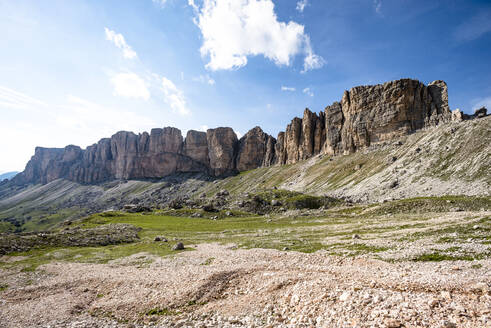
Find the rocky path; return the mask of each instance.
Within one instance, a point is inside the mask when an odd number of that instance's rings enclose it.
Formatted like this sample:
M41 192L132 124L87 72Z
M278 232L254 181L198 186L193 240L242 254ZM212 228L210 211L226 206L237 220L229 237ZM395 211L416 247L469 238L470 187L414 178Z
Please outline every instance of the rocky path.
M310 254L259 249L245 250L229 246L207 244L197 246L195 251L184 252L170 258L156 258L141 253L109 264L54 263L41 267L42 272L32 273L36 278L28 279L29 274L0 271L0 279L8 284L8 288L0 293L0 327L140 327L147 326L170 327L491 327L491 261L414 263L410 262L390 263L370 259L333 257L321 252Z

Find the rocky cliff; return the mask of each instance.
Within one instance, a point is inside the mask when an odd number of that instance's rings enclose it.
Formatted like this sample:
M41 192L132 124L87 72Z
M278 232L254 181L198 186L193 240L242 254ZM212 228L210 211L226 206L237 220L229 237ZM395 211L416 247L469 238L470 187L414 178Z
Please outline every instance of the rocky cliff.
M426 86L417 80L404 79L373 86L359 86L344 92L341 101L334 103L318 114L306 109L302 118L294 118L284 132L280 132L276 139L262 131L260 127L253 128L239 140L232 129L221 127L203 132L189 131L184 140L179 129L168 127L138 134L122 131L85 149L71 145L61 149L37 147L24 172L17 175L13 181L18 184L35 183L45 183L61 178L88 184L114 179L129 179L158 178L178 172L202 172L215 176L225 176L263 166L295 163L321 153L331 155L352 153L378 142L392 139L428 127L452 120L452 114L449 109L447 87L444 81L435 81Z

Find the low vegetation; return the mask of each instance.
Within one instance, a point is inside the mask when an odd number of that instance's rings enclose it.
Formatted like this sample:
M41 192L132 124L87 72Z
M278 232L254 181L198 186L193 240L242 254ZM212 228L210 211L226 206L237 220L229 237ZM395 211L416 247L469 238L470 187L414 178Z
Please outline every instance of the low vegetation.
M152 260L147 255L139 258L137 254L146 254L152 256L168 256L177 253L171 249L178 242L183 242L186 251L192 250L195 245L203 243L233 244L243 248L269 248L288 251L311 252L321 250L333 255L371 257L390 261L411 260L418 261L477 260L491 257L491 238L490 197L444 197L440 198L420 198L389 202L378 205L349 206L329 203L327 209L303 209L265 215L221 216L217 218L190 216L195 212L184 209L174 211L178 215L171 216L169 211L159 211L148 213L107 212L93 215L73 223L69 229L88 229L106 226L110 224L127 224L140 228L138 241L126 244L84 247L49 246L24 252L11 253L10 256L22 256L17 262L0 262L0 267L21 267L27 271L36 269L39 265L53 261L105 263L134 255L131 260L140 265L148 265ZM273 190L250 196L259 197L265 201L277 199L293 204L298 201L306 202L305 208L317 208L319 199L299 197L296 193ZM214 258L209 258L201 265L212 265ZM453 211L454 207L460 207L462 211ZM309 206L311 200L315 206ZM157 236L162 241L155 241Z

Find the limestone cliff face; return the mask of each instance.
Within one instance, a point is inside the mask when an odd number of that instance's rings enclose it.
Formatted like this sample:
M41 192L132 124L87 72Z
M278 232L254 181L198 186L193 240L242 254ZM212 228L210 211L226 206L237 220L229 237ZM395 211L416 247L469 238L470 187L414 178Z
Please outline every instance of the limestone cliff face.
M269 166L273 164L274 160L274 148L276 140L264 132L261 128L257 126L249 131L240 139L236 163L236 167L238 171L244 171L249 170L263 166Z
M214 129L207 129L207 138L210 168L211 175L218 176L231 174L235 172L235 161L238 139L233 129L226 127L222 127Z
M453 118L448 105L447 85L442 81L435 81L426 86L417 80L404 79L377 85L356 87L344 92L341 101L334 103L318 114L306 108L302 118L294 118L284 132L279 132L277 140L257 127L253 128L239 140L231 128L220 127L206 132L189 131L184 140L179 129L168 127L138 134L122 131L83 150L79 147L70 145L62 149L37 147L33 156L22 173L18 174L12 181L19 184L32 183L45 183L61 178L83 183L96 183L113 179L129 179L158 178L178 172L201 172L216 176L222 176L263 166L294 163L319 154L335 155L351 153L375 143L396 138L419 129L449 121Z
M24 172L20 173L14 183L22 184L29 183L46 183L61 178L82 183L89 184L115 179L134 179L157 178L180 172L201 172L216 176L229 175L237 172L235 164L237 142L237 137L231 128L223 128L211 129L206 132L188 131L185 141L179 129L167 127L163 129L152 129L149 135L147 132L137 135L131 132L121 131L109 138L102 139L96 144L90 146L83 150L77 146L68 146L62 149L37 147L34 155L28 163Z
M442 122L450 121L452 117L448 104L447 85L442 81L435 81L426 86L417 80L403 79L372 86L360 86L344 92L341 102L336 102L318 114L313 113L306 109L302 119L295 117L287 127L284 137L278 136L276 148L282 155L276 157L276 164L289 164L321 153L331 155L351 153L368 146L373 143L389 140L422 128L436 125Z

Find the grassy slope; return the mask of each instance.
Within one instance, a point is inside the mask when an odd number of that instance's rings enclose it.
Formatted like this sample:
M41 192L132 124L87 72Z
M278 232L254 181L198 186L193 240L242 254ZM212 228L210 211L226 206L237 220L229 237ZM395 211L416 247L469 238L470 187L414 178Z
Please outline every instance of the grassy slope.
M189 190L194 192L194 198L204 193L211 197L219 190L226 189L237 199L244 199L242 194L246 192L256 193L276 187L315 195L330 194L339 196L367 194L377 200L393 197L400 198L420 196L454 194L464 194L489 195L491 186L491 117L483 119L454 124L443 125L434 129L421 131L401 139L402 145L397 147L393 141L384 146L374 145L370 151L332 158L320 156L291 165L277 166L252 170L212 183L207 182L195 183L189 182ZM37 231L54 227L62 220L84 216L87 212L86 204L97 202L105 209L111 207L112 199L119 201L133 197L145 198L154 191L162 187L163 183L153 183L146 181L130 181L126 183L116 183L100 186L83 186L71 182L58 180L44 186L34 186L13 197L0 200L0 226L0 231L14 231L16 227L9 223L1 220L12 217L25 219L20 228ZM86 193L98 193L102 195L94 201L90 200L80 202L78 206L61 205L63 210L59 212L60 204L72 198L83 198ZM394 179L398 180L400 185L397 189L392 190L386 187ZM441 192L429 190L440 185L444 186ZM397 158L394 164L389 160L393 157Z
M432 182L429 186L440 184L448 186L442 193L452 192L452 186L459 190L458 194L472 192L473 186L479 185L482 190L491 190L491 123L491 116L484 119L444 125L428 130L423 130L400 139L402 145L396 145L394 140L385 145L374 145L370 150L344 156L331 157L321 156L291 165L262 168L241 173L237 176L227 178L216 184L207 186L204 191L207 195L211 195L221 189L226 189L235 194L277 187L314 194L328 194L341 191L347 193L380 192L383 197L383 189L394 179L399 181L408 197L421 196L432 193L417 187L430 178L440 182ZM395 161L390 160L395 156Z
M332 255L365 255L376 258L385 252L389 252L385 259L390 260L392 251L397 255L405 249L414 246L424 251L403 259L435 261L449 259L473 260L491 257L491 197L446 197L444 198L421 198L391 202L378 205L370 205L334 208L320 212L310 212L310 215L291 216L231 217L219 220L212 220L205 218L175 217L160 213L144 214L131 214L115 212L93 215L75 223L86 228L111 223L127 223L143 228L140 233L141 241L133 244L99 247L81 247L38 249L12 255L29 256L16 263L0 263L0 267L22 266L26 270L32 270L41 264L53 261L61 261L107 263L108 261L144 252L158 256L165 256L176 253L170 249L178 240L183 242L188 250L192 250L194 244L216 242L225 244L234 243L239 247L285 249L304 252L311 252L323 249ZM448 210L456 205L466 211L460 217ZM170 242L154 242L155 236L165 236ZM478 251L468 248L469 245L481 245ZM431 246L425 248L419 244L428 240ZM360 238L355 240L351 237L356 234ZM402 259L396 256L396 260Z

